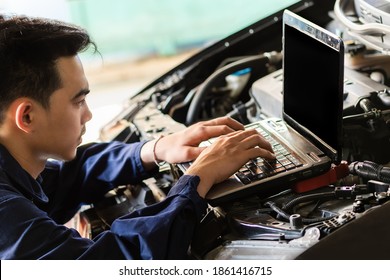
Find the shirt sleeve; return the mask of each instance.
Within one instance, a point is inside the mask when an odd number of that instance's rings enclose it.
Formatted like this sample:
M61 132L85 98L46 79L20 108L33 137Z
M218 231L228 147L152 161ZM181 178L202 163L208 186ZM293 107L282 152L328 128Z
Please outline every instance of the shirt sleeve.
M187 258L188 249L196 227L207 208L207 202L199 196L196 190L200 177L186 175L181 177L164 201L142 209L117 219L109 230L102 233L92 240L81 237L76 231L55 223L45 212L39 209L26 198L13 196L3 197L0 204L1 223L12 223L13 227L1 227L0 231L4 242L0 249L0 255L5 259L9 258L20 259L150 259L182 259Z
M186 175L181 177L178 182L168 195L165 200L157 204L140 210L116 220L113 224L111 230L120 237L131 242L132 247L135 249L136 256L142 259L181 259L186 258L188 249L196 226L206 211L207 205L206 201L199 196L196 190L199 181L199 177ZM126 258L132 258L135 256L126 256Z
M59 223L64 223L70 219L75 214L82 204L88 204L100 201L108 191L120 185L135 184L150 176L153 173L147 173L143 166L140 155L141 149L145 142L127 144L120 142L111 142L107 143L95 143L82 146L78 149L76 158L70 162L48 161L45 170L41 175L42 179L42 187L50 202L42 208L54 219ZM156 172L157 168L151 172Z

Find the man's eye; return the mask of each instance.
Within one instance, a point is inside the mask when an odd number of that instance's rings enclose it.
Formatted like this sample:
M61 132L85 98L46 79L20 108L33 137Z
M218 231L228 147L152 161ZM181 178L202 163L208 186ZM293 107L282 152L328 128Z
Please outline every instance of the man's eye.
M76 104L80 106L84 105L86 102L86 100L84 99L81 100L76 103Z

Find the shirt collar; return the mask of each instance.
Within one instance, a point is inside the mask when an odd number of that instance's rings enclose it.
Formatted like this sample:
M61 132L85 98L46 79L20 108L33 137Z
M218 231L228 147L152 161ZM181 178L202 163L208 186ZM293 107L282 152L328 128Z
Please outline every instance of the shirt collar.
M29 173L25 171L15 159L4 146L0 144L0 168L7 174L10 179L14 183L14 187L18 189L24 196L31 200L36 201L43 203L48 203L48 198L44 192L40 184L42 180L40 176L36 181Z

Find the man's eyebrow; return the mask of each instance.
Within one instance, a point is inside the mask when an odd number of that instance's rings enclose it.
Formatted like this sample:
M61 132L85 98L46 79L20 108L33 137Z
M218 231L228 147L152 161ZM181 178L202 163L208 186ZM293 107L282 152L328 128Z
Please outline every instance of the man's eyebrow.
M88 89L84 89L80 90L76 95L74 95L72 99L74 100L75 99L79 98L80 96L84 96L90 93L90 90Z

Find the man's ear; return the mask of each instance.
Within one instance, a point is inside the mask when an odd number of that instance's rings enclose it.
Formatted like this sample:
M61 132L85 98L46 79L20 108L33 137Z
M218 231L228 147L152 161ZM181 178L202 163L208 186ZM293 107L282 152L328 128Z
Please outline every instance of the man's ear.
M33 104L30 100L26 99L23 99L18 102L16 107L15 114L15 121L18 128L27 133L32 131L32 127L33 116L32 112L33 108Z

